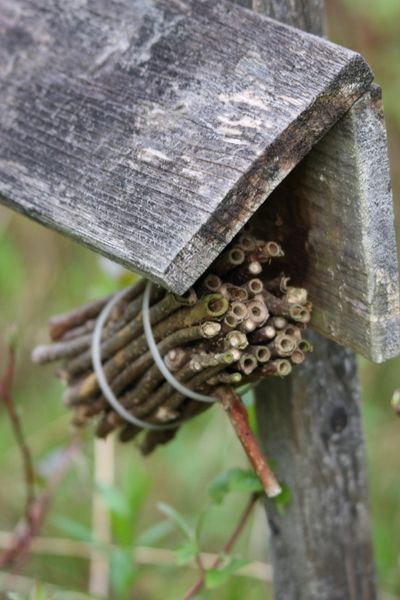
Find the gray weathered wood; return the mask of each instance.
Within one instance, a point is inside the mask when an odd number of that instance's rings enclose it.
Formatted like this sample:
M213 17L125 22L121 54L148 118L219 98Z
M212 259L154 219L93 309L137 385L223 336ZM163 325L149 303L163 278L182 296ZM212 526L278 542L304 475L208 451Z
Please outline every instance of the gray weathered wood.
M270 196L254 218L259 232L280 240L287 253L287 272L308 289L314 306L312 324L321 333L377 362L393 357L400 352L400 315L398 273L394 220L386 139L380 89L376 86L355 103L351 109L324 137ZM275 225L280 215L281 227Z
M393 208L386 137L380 89L376 86L369 93L364 95L302 162L297 177L302 183L296 191L302 214L308 221L308 249L310 256L304 283L314 300L313 326L322 333L377 362L396 356L400 350L400 313L398 271Z
M274 571L274 589L277 600L374 600L376 591L366 484L366 474L360 410L360 402L355 355L349 350L340 347L314 332L311 337L316 350L301 368L295 370L289 378L262 383L256 389L259 433L267 455L274 460L279 479L290 488L291 500L283 514L279 513L272 502L266 503L270 526ZM274 205L287 204L292 229L302 242L309 232L302 234L301 226L302 220L295 194L298 189L307 189L307 165L302 165L276 191L269 201L271 205L267 228L272 220ZM272 0L263 8L269 14L278 7L283 13L286 6L288 16L295 8L304 15L297 24L310 23L316 33L322 33L322 1L317 7L315 1ZM323 141L329 156L339 152L333 130ZM327 214L327 223L332 221Z
M0 41L0 194L6 203L180 292L189 286L314 143L367 86L369 70L358 55L221 2L117 1L111 11L106 3L59 7L54 0L43 2L40 10L25 0L0 0L5 32ZM377 361L400 352L399 297L385 131L376 101L365 95L316 147L291 177L301 184L284 183L282 187L297 195L300 225L307 228L307 254L312 253L308 271L303 273L315 307L313 324L319 331ZM323 20L318 10L306 12L302 3L291 2L283 7L278 0L240 2L320 34ZM269 198L283 200L284 189Z
M316 353L289 378L257 386L257 406L259 430L267 455L274 460L279 480L287 485L292 499L283 514L279 514L272 502L268 502L268 519L270 526L274 573L274 587L277 600L372 600L376 598L374 566L366 484L366 472L360 410L360 401L354 353L315 333L312 337Z
M258 13L262 14L286 24L320 36L324 35L324 12L321 8L322 4L322 0L286 0L282 2L281 0L237 0L237 3Z
M44 0L39 4L21 0L0 0L2 34L0 41L0 194L9 205L182 293L200 275L269 194L316 142L368 87L372 77L367 64L357 54L223 1L205 0L120 0L116 2L59 3L54 0Z
M306 227L305 245L310 256L301 282L309 289L314 306L312 324L319 332L378 363L400 353L400 305L397 255L388 153L381 92L377 86L372 86L371 91L365 94L314 148L276 194L276 203L290 202L294 195L298 204L295 214L299 227L295 235ZM240 4L285 23L322 36L324 32L324 13L321 0L240 0Z

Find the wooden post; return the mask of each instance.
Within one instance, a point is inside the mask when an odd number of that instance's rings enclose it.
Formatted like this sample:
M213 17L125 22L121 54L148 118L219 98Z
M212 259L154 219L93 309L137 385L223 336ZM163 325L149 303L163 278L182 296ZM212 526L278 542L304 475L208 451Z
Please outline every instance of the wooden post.
M275 461L277 477L290 488L291 501L282 514L277 511L273 502L268 501L266 505L272 544L275 596L279 600L364 600L376 598L375 576L368 508L364 449L359 405L360 398L355 357L354 353L313 332L312 339L316 350L302 369L296 369L290 378L265 382L257 387L257 412L260 435L266 454ZM319 35L323 34L323 3L319 0L252 0L241 4L267 15Z
M291 499L283 514L279 514L272 502L267 503L268 520L270 525L273 557L275 594L278 600L365 600L375 598L375 580L368 508L364 451L359 404L359 391L354 353L314 333L315 353L303 368L298 370L289 378L259 385L257 392L257 409L259 429L266 453L275 462L278 479L289 487Z

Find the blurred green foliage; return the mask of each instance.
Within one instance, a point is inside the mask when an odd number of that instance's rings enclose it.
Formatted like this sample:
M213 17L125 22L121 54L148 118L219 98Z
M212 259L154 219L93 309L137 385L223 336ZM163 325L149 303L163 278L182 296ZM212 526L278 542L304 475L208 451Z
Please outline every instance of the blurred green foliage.
M209 506L202 527L202 548L218 553L243 507L244 495L229 494L222 503L209 505L207 485L224 470L246 464L241 451L226 421L216 407L184 427L175 441L144 461L131 444L116 449L116 484L98 489L111 516L114 547L106 550L92 537L93 455L92 435L88 432L84 451L56 495L42 535L86 540L89 547L105 552L113 568L112 597L120 599L150 600L157 598L176 600L195 581L196 571L175 565L151 566L132 561L137 546L180 548L179 561L184 564L194 547L182 547L182 538L169 519L161 518L156 506L160 501L172 505L179 515L192 515L188 525L205 506ZM2 208L0 214L0 331L5 331L13 322L17 327L18 358L15 396L39 473L39 486L56 465L58 449L69 437L69 416L61 402L62 386L53 376L53 367L33 367L30 362L30 348L46 340L46 316L62 311L113 289L116 283L99 268L98 258L89 251ZM372 515L379 580L382 589L400 596L400 423L390 410L390 398L394 389L400 386L400 360L396 358L380 366L360 361ZM399 216L400 180L398 165L400 156L400 1L394 0L329 0L327 7L330 38L359 51L367 58L383 88L391 154L396 210ZM80 557L48 556L33 553L23 567L23 576L32 578L15 582L14 599L42 600L67 598L71 600L87 599L88 561ZM0 530L11 531L23 511L24 493L20 460L6 416L0 407L0 459L1 481ZM267 584L252 579L211 574L208 589L197 597L206 600L265 600L271 592ZM269 560L265 516L259 507L237 546L237 554L248 560ZM235 483L225 477L214 483L214 494L221 493ZM0 573L0 590L10 589L10 579ZM228 575L238 565L227 562ZM36 579L47 582L46 587L34 584ZM211 590L222 580L225 586ZM5 353L0 341L0 358ZM291 502L288 489L285 502Z
M88 432L83 453L54 498L52 510L41 533L45 536L84 541L88 547L104 553L112 568L112 597L122 599L178 598L197 578L196 571L178 565L173 559L169 566L143 566L134 562L135 550L138 546L180 548L179 562L184 563L181 537L169 519L161 517L157 507L160 502L168 503L179 514L192 515L193 522L201 510L209 504L207 484L227 467L246 464L240 447L223 415L214 409L186 426L171 445L161 449L152 457L142 459L132 444L118 447L116 453L116 484L112 486L93 486L93 447L92 432ZM17 349L17 374L14 397L21 413L27 437L38 468L40 486L56 467L60 446L67 442L69 435L69 415L61 400L63 387L53 374L54 367L34 367L30 362L30 350L35 344L47 341L46 322L48 316L114 289L117 284L103 272L94 254L2 208L0 215L0 285L1 297L0 330L4 331L13 322L18 324ZM81 558L32 554L23 569L23 575L45 582L49 599L65 594L74 599L72 590L83 593L87 590L89 575L88 561ZM12 437L6 416L3 411L0 423L0 463L2 487L0 518L0 530L11 531L23 511L24 491L19 454ZM202 534L202 549L218 552L223 545L245 501L244 496L228 497L222 507L210 506L205 518L206 526ZM111 516L114 546L106 549L92 534L92 496L96 488ZM255 533L265 531L265 518L261 509L255 514L255 520L238 544L238 554L265 560L264 538ZM265 583L240 577L231 591L230 586L207 591L207 598L241 598L245 592L250 599L265 598ZM226 561L222 583L240 563ZM11 579L0 580L0 585L10 586ZM29 592L20 593L21 598L29 598Z

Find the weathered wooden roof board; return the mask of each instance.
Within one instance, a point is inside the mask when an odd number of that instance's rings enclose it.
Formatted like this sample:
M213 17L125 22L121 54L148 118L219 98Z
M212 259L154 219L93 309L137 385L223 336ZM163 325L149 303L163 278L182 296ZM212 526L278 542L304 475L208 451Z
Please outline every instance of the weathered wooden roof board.
M274 191L254 216L251 223L256 232L280 241L286 250L285 271L308 289L313 305L312 326L328 337L353 349L378 363L400 353L400 303L395 232L386 136L383 116L381 92L379 86L372 86L371 91L363 95L346 114L324 137Z
M397 252L387 144L383 113L381 90L378 86L373 86L370 93L364 95L329 133L309 154L300 166L304 188L302 196L303 208L310 215L308 241L312 254L305 282L311 296L316 298L312 325L329 337L377 362L396 356L400 351L400 306Z
M60 4L54 0L43 0L40 5L24 0L0 0L0 201L180 293L188 289L263 202L320 139L325 136L301 164L295 178L304 211L314 211L309 223L309 241L318 256L306 276L315 307L314 326L325 334L377 361L400 352L399 310L396 260L384 128L368 95L373 75L364 60L356 53L221 0L126 0ZM376 247L378 229L387 240L384 249ZM342 251L350 254L352 265L336 259ZM336 224L343 214L343 230L338 232Z
M182 293L198 277L277 184L366 89L372 77L368 66L359 55L313 36L285 26L232 4L207 0L121 0L111 3L106 0L77 4L45 0L38 5L24 0L0 0L1 35L0 193L11 206Z

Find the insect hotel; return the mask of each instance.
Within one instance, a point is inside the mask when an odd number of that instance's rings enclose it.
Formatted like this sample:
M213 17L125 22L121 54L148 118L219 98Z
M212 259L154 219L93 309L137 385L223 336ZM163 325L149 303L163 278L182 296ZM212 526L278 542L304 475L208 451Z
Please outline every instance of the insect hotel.
M62 4L45 0L40 7L25 0L0 0L2 35L0 42L0 199L4 204L145 276L141 283L111 298L101 300L50 321L51 345L34 351L36 363L64 358L58 374L68 383L66 402L73 408L77 425L96 418L98 436L117 430L123 442L146 430L142 450L147 453L173 437L182 422L219 401L227 412L269 496L279 494L281 482L289 482L295 498L282 516L266 498L273 550L275 591L277 599L370 599L376 597L357 378L354 351L378 363L400 353L400 318L397 257L382 98L364 58L323 38L323 12L320 2L196 0L123 0ZM245 442L248 423L236 395L227 392L244 383L256 384L259 441L267 456L274 460L274 476L261 454L257 441Z

